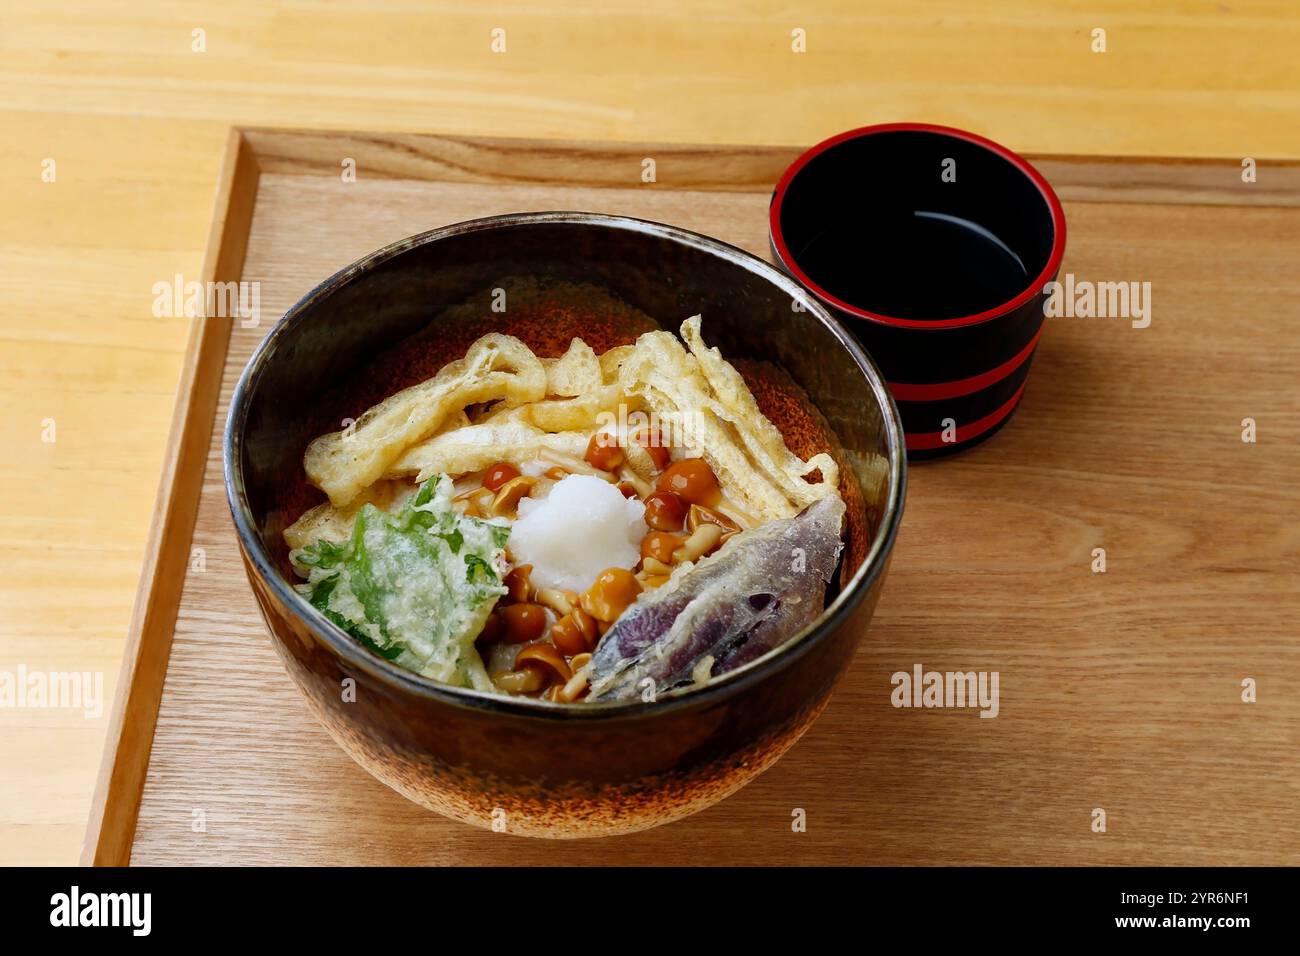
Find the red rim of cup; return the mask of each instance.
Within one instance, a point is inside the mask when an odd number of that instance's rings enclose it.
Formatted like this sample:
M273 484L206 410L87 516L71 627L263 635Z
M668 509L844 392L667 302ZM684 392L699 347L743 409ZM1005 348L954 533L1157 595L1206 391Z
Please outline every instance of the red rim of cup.
M940 330L974 325L989 321L1018 308L1039 293L1059 268L1064 252L1066 227L1063 211L1058 198L1044 177L1020 155L988 139L966 131L940 125L917 123L893 123L862 127L836 135L808 149L786 170L776 187L769 214L771 236L779 257L784 265L800 283L824 301L846 313L862 319L900 328ZM1017 296L998 306L975 314L942 320L925 320L909 319L875 313L839 299L813 281L797 263L786 245L780 222L783 203L790 184L803 168L820 154L846 141L886 132L928 132L946 135L980 146L1010 162L1033 182L1047 203L1051 214L1054 232L1051 254L1042 272ZM926 386L897 386L903 388L922 388ZM944 387L951 387L954 383L943 383Z

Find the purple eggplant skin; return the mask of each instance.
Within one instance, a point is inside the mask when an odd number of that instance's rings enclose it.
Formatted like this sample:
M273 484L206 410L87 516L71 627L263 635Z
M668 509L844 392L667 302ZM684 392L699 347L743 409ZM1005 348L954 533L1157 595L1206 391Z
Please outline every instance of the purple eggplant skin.
M775 648L817 618L823 610L827 584L834 573L843 544L840 534L846 507L839 495L828 495L791 518L775 520L733 536L718 552L679 572L659 589L643 593L614 624L599 643L591 662L589 699L603 701L634 699L648 687L656 694L700 678L704 658L711 658L706 676L716 676L731 671Z

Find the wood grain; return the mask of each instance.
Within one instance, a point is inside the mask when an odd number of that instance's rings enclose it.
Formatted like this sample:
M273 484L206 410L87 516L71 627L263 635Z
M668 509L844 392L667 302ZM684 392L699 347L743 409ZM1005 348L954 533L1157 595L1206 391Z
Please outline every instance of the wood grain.
M1149 329L1111 318L1050 320L1023 407L1002 435L957 460L915 467L895 561L873 626L850 672L813 730L773 770L726 802L681 823L629 838L556 844L478 831L428 813L390 792L351 763L309 716L275 657L243 577L224 498L216 440L208 456L193 541L206 555L206 570L187 572L132 854L133 863L1068 863L1294 863L1300 861L1295 753L1300 742L1300 654L1289 634L1300 607L1300 493L1295 488L1300 401L1294 389L1300 285L1284 258L1300 237L1294 208L1198 204L1202 183L1193 172L1184 183L1189 204L1170 202L1180 180L1170 179L1160 202L1066 202L1071 234L1065 268L1083 278L1152 282L1153 312ZM767 192L500 183L331 178L282 166L261 176L242 277L262 283L263 314L275 317L325 275L380 244L439 224L504 210L583 208L668 220L763 253ZM890 706L890 675L918 663L937 670L997 670L1001 680L1001 713L990 721L971 711L903 711ZM232 383L265 327L233 330L216 415L224 416ZM1085 172L1092 183L1126 183L1142 180L1141 170L1104 162ZM1240 441L1244 417L1258 421L1259 443ZM1258 681L1259 703L1240 701L1244 677ZM1107 550L1107 573L1089 570L1097 546ZM790 831L795 808L807 812L807 833ZM1107 833L1090 829L1097 807L1107 810ZM546 165L558 147L538 149Z
M92 806L82 857L83 864L110 865L128 859L148 760L146 741L152 739L184 577L191 553L191 540L207 454L213 439L216 407L231 324L226 318L200 316L194 319L177 392L176 407L148 542L142 578L129 628L117 698L110 719L103 763ZM240 279L257 192L258 168L251 146L238 130L231 130L216 195L208 252L201 275L204 287Z
M803 148L695 144L643 146L613 142L554 142L498 137L452 137L441 135L251 129L244 131L264 172L339 178L344 161L349 161L369 179L425 179L449 182L597 186L751 192L769 191ZM1187 159L1151 157L1029 156L1063 199L1244 205L1300 205L1300 162L1272 160L1247 183L1238 159ZM655 182L642 180L643 161L655 160Z

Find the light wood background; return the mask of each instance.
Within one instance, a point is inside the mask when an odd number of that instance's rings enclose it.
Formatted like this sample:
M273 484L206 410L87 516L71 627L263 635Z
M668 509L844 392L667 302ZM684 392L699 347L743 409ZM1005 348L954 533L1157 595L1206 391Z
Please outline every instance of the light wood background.
M374 0L348 7L263 2L98 4L83 0L0 5L0 343L2 599L0 669L101 670L111 698L167 431L187 323L151 315L152 284L178 274L197 279L226 128L235 123L645 141L807 144L841 129L870 122L915 119L963 125L1026 151L1275 158L1299 155L1300 21L1290 0L1254 3L919 3L895 0L870 5L740 3L730 12L696 13L697 3L520 3L499 7ZM107 719L87 720L70 711L0 711L0 863L73 862L77 857ZM1250 370L1279 345L1249 324L1224 347ZM1170 581L1163 600L1196 602L1196 578ZM1213 545L1200 531L1171 531L1169 548ZM1153 386L1144 414L1188 393ZM807 29L808 53L792 54L788 37L795 26ZM489 30L507 28L507 53L489 52ZM1090 30L1107 29L1108 53L1089 52ZM57 442L40 441L44 419L56 420ZM1249 550L1239 546L1223 561L1250 566ZM1261 608L1295 576L1252 598ZM206 30L206 53L191 52L195 28ZM56 182L41 182L43 160L56 160ZM1268 490L1273 480L1247 471L1241 479ZM1256 380L1245 370L1234 385L1242 395ZM1213 376L1217 364L1202 357L1192 367ZM1241 524L1266 523L1248 511Z

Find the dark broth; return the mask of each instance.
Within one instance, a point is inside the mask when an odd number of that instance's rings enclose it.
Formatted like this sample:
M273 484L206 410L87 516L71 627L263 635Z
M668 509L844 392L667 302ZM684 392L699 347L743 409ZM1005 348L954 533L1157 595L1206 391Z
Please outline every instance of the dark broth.
M994 233L973 221L942 213L916 210L873 221L866 230L859 226L830 226L795 253L797 262L815 283L842 301L878 314L900 318L932 321L961 317L986 311L1013 299L1026 288L1031 279L1020 257Z

